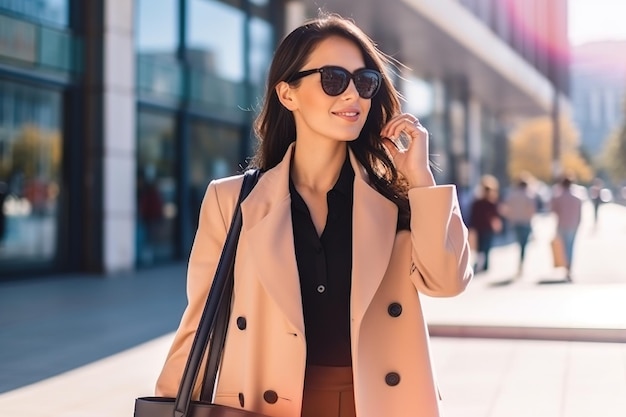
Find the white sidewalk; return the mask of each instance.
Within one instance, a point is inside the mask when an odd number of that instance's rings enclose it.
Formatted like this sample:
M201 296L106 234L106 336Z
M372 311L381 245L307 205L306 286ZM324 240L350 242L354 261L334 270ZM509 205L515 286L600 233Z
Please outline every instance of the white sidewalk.
M443 417L623 417L626 413L626 344L438 338L433 338L432 345L435 367L442 396ZM129 417L133 415L134 397L150 395L171 339L171 334L132 349L44 381L0 395L0 415L9 417Z
M0 395L0 417L133 417L134 397L152 395L154 385L172 339L173 333L120 353L48 379Z
M589 341L603 341L626 342L626 270L622 261L626 253L626 206L608 205L602 207L598 228L593 228L591 206L586 205L584 219L576 239L574 263L572 273L574 283L563 283L563 272L552 267L549 243L554 234L555 219L548 215L537 216L533 223L533 240L528 244L523 276L516 277L519 252L516 244L493 248L490 272L476 275L466 292L457 297L440 299L423 297L424 310L432 334L441 336L502 337Z
M471 339L436 339L433 344L433 354L443 400L444 417L626 417L626 346L622 344L542 341Z

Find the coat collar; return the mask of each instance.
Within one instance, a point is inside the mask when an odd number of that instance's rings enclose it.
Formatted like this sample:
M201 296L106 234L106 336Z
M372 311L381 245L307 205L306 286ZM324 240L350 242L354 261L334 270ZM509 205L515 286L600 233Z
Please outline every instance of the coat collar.
M248 197L241 205L243 220L242 242L249 245L248 252L253 260L263 286L269 295L281 309L294 327L304 335L304 323L299 279L293 239L289 186L290 164L296 143L291 143L282 161L275 167L264 173ZM368 174L350 149L349 156L354 172L353 247L351 310L352 318L359 324L383 278L390 259L396 232L397 216L397 206L369 186Z

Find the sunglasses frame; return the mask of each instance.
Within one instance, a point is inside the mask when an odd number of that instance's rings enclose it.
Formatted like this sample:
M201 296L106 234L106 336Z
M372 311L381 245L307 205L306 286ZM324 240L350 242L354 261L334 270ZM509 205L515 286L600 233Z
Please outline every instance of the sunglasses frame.
M346 91L349 85L351 80L353 81L360 97L364 99L370 99L374 97L379 90L382 83L382 74L376 70L368 68L361 68L352 73L343 67L329 65L318 68L301 71L289 78L288 83L294 82L304 77L317 73L321 74L320 79L321 85L324 92L331 97L335 97L340 95ZM348 75L346 85L335 94L329 93L324 85L323 78L323 72L337 71ZM376 75L378 79L377 87L369 97L364 97L359 89L357 85L356 78L363 73L372 73Z

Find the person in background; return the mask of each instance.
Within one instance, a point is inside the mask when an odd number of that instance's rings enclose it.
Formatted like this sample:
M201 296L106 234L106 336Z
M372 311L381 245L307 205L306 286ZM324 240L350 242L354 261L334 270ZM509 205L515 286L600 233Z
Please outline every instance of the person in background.
M536 199L529 189L527 176L520 176L515 185L506 198L502 206L502 215L507 219L515 234L516 240L520 248L520 253L518 269L518 276L522 275L527 243L532 230L531 221L537 210L537 206Z
M595 178L592 184L589 189L589 196L593 205L594 211L594 227L598 227L598 223L599 207L603 202L601 196L602 190L605 183L599 178Z
M499 183L497 179L490 175L485 175L481 178L479 195L472 203L470 215L469 228L476 234L477 246L477 258L474 266L475 272L486 271L489 269L490 257L490 252L493 245L493 237L502 230L502 221L500 215L498 206L499 190Z
M551 201L551 209L557 218L557 234L561 239L564 245L566 261L566 279L571 282L571 269L573 262L574 244L577 231L581 221L582 207L582 199L571 191L574 183L572 176L566 176L561 179L559 189Z
M138 195L138 251L141 261L146 264L153 263L156 253L156 248L159 243L159 236L162 225L163 216L164 202L156 181L156 169L152 166L147 166L138 177L137 187Z
M472 278L467 230L462 219L454 185L437 185L430 169L427 130L414 115L401 112L400 99L387 70L392 63L352 21L333 15L324 15L295 29L279 44L269 70L264 103L254 126L260 145L252 164L263 172L254 189L241 205L243 223L235 263L232 307L214 402L272 417L364 417L401 416L440 417L439 398L430 357L428 335L418 293L434 296L453 296L462 293ZM157 382L156 395L176 396L186 360L212 281L242 181L242 175L211 181L203 200L198 228L188 264L188 304ZM395 145L402 133L408 138L408 148Z

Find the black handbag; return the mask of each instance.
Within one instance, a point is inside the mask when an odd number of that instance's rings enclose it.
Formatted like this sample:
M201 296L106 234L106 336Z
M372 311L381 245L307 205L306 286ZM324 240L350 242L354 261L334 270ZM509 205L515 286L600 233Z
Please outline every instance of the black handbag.
M240 205L254 187L260 175L260 170L249 170L245 173L241 190L211 288L196 332L176 398L162 397L140 397L135 400L134 417L267 417L261 414L227 406L211 403L215 387L215 382L223 350L230 310L234 278L233 273L236 250L242 225ZM211 341L200 401L191 401L193 389L210 338Z

